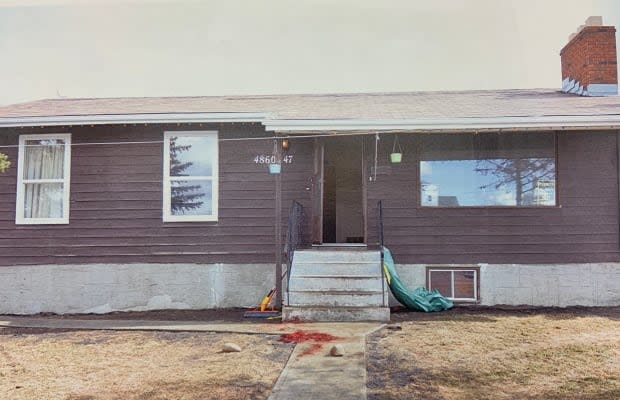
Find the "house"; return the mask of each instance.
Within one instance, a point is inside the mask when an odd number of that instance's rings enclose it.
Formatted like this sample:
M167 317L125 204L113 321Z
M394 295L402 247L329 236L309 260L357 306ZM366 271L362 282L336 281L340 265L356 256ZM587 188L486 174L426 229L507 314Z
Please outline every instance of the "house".
M450 92L156 98L52 99L0 107L0 149L13 164L0 178L0 313L78 313L175 308L237 307L254 305L271 287L278 286L288 308L318 306L319 319L338 307L376 307L370 318L385 319L387 298L377 250L381 241L392 250L401 276L409 285L436 288L455 301L491 305L620 305L620 99L617 94L615 29L592 17L562 50L562 89L507 90ZM286 247L295 254L290 267L282 250Z

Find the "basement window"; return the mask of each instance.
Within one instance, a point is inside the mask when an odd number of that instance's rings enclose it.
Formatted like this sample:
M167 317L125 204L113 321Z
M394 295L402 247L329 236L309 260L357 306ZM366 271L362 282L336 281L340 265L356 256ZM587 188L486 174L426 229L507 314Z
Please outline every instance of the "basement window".
M471 302L477 302L479 299L479 267L444 267L439 266L435 267L427 267L427 289L431 290L436 289L444 296L454 301Z
M16 204L16 224L69 224L69 217L71 134L42 134L40 135L23 135L19 136L17 193Z
M217 221L218 215L218 133L214 131L170 131L164 133L164 140L163 203L163 220L168 222L199 221Z

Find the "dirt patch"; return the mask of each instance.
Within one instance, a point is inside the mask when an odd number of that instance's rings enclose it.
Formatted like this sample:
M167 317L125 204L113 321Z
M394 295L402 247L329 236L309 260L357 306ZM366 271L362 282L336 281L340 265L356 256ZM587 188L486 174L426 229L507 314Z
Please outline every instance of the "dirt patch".
M103 314L66 314L44 313L27 316L31 317L61 319L98 319L121 320L148 320L171 321L204 321L213 322L217 321L236 322L257 322L262 323L274 321L273 319L259 318L244 318L243 313L248 310L240 308L229 308L225 309L184 310L163 310L141 311L122 311ZM275 322L281 322L277 318Z
M143 332L71 331L18 328L0 328L0 398L7 399L132 399L266 399L292 351L294 344L279 342L278 336L181 332ZM238 353L222 353L221 349L224 342L236 342L243 350Z
M510 306L500 306L460 305L451 309L437 313L429 313L410 311L403 307L393 307L391 310L391 322L392 324L404 321L426 321L449 320L453 318L463 316L471 319L475 319L492 321L495 316L503 316L526 317L536 315L544 315L549 318L563 319L587 316L597 316L606 317L610 319L620 320L620 307L583 307L579 306L562 308L556 307Z
M525 310L458 308L445 313L429 314L408 312L394 313L392 325L368 339L368 399L394 399L413 398L453 400L460 399L567 399L613 400L620 398L620 307L608 308L535 309Z

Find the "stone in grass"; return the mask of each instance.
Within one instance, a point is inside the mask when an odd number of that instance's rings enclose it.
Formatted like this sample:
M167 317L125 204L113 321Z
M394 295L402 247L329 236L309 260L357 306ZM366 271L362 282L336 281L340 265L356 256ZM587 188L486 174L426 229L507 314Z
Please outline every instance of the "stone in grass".
M330 355L334 357L340 357L344 356L345 353L344 348L341 344L337 344L333 346L332 347L330 351Z
M226 343L223 345L222 352L226 353L239 352L241 351L241 347L238 345L234 343Z
M402 330L402 326L400 325L388 325L387 328L389 330L397 331L401 331Z

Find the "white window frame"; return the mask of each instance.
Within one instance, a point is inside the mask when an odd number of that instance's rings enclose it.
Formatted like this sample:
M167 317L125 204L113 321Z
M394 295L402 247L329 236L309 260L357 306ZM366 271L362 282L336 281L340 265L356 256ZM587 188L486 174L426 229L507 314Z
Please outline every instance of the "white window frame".
M63 133L54 133L50 134L19 135L17 181L16 214L16 224L69 224L70 204L71 151L71 134ZM29 140L51 140L54 139L60 139L64 141L63 179L29 179L27 180L23 178L25 155L24 157L25 143ZM24 205L25 185L29 183L63 183L63 218L26 218L24 214Z
M187 222L218 221L219 180L219 142L218 131L208 130L210 131L164 131L163 161L163 222ZM216 141L215 156L212 167L212 176L194 176L170 177L170 137L185 137L203 137L214 136ZM182 180L186 181L197 180L210 180L212 183L212 215L171 215L171 180Z
M472 268L439 268L433 267L428 269L427 273L428 279L427 289L431 291L432 285L432 272L451 272L451 293L447 294L441 293L442 295L451 300L459 302L475 302L479 301L478 296L479 277L479 273L478 269ZM458 298L454 297L455 290L454 283L455 282L454 277L454 272L473 272L474 280L473 279L474 298Z

